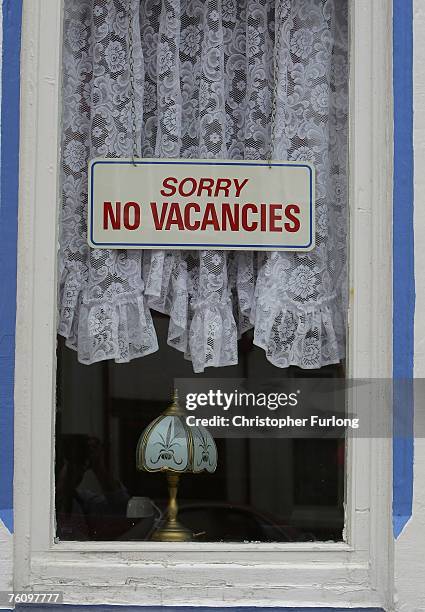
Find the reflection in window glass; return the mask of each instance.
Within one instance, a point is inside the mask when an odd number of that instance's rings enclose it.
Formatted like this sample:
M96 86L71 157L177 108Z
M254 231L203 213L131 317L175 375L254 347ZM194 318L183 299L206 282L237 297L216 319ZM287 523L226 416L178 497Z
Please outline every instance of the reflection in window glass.
M163 349L145 359L142 371L138 360L125 365L107 361L87 366L78 363L75 353L64 346L63 339L58 342L58 397L56 459L57 477L56 500L58 538L66 540L149 540L158 520L167 510L167 484L164 476L136 470L135 456L138 439L144 429L168 407L173 389L173 376L190 378L193 374L191 365L164 342L168 321L163 317L155 317L159 337L163 334ZM215 474L182 474L179 488L179 521L196 535L196 541L286 541L341 540L344 521L344 444L341 440L301 439L230 439L215 439L218 450L218 465ZM269 377L277 371L264 357L263 352L244 339L240 346L240 364L224 370L228 377ZM331 366L320 373L324 376L342 376L341 366ZM283 373L289 377L303 373L292 368ZM220 370L208 370L202 377L217 376Z

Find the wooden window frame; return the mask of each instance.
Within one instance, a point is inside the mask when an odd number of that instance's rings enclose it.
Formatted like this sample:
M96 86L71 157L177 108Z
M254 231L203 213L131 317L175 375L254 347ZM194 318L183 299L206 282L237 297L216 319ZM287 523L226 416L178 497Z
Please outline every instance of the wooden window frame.
M54 433L56 354L56 279L60 129L60 99L62 0L24 0L22 37L20 171L15 407L15 589L63 590L66 602L160 605L284 606L387 606L391 598L392 537L391 524L391 494L392 476L391 439L348 440L345 543L268 544L115 542L56 542L54 536ZM392 142L392 0L350 0L350 283L348 377L391 378L392 366Z

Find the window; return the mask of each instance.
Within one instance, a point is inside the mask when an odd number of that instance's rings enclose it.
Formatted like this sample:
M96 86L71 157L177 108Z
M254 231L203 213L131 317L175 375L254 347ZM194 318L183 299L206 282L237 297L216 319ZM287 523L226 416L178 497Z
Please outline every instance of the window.
M103 584L96 596L112 602L129 602L143 594L145 603L203 603L214 600L239 604L248 603L305 604L320 600L320 585L332 585L330 605L342 605L347 602L380 605L385 603L389 556L375 553L388 549L389 518L387 514L389 489L389 449L386 442L358 441L348 444L345 488L346 520L344 541L323 543L269 541L245 543L213 541L178 544L132 541L82 542L56 541L54 520L53 431L56 380L62 381L64 369L55 377L56 349L55 330L56 292L55 287L57 206L58 170L60 54L63 16L59 8L41 0L25 9L23 37L23 105L21 163L21 216L17 372L17 496L32 490L31 506L17 517L17 562L20 585L52 584L59 575L69 579L70 560L79 585L84 585L86 572ZM383 0L375 3L353 0L350 4L351 44L350 131L351 221L350 225L351 285L356 289L350 301L349 321L348 366L350 376L385 376L388 372L391 341L386 331L391 312L385 297L390 276L388 259L390 148L389 71L388 4ZM320 496L312 496L311 487L295 489L294 498L299 506L317 504ZM38 28L40 21L52 31L52 41L44 41ZM334 498L335 484L320 497L324 502ZM206 583L205 570L213 565L215 581ZM168 566L173 561L173 583L170 591ZM62 385L58 403L62 407L67 387ZM76 356L60 348L62 361ZM37 54L30 52L30 40L36 40ZM380 217L379 225L371 211L371 201ZM313 452L305 445L292 453ZM132 596L126 585L137 584ZM307 478L298 464L298 478ZM37 268L37 283L30 271ZM31 475L26 464L30 453ZM323 462L330 451L323 448ZM29 104L35 90L35 104ZM287 587L292 587L289 602Z
M347 294L348 2L251 0L220 2L142 0L108 2L66 0L64 13L62 143L62 213L60 225L59 333L66 341L59 344L56 510L60 539L148 538L166 490L159 475L137 474L134 457L138 436L171 400L173 380L181 376L262 379L270 377L270 390L277 391L276 380L304 375L343 376ZM310 252L268 252L208 250L112 250L87 247L86 217L88 162L95 157L129 157L136 151L140 157L308 161L316 167L316 247ZM276 439L260 441L218 440L219 460L216 475L182 479L180 516L211 540L305 541L309 539L342 540L344 521L344 450L338 442L304 445ZM129 521L125 511L130 498L139 494L155 500L149 518ZM301 493L297 473L310 455L311 479L302 478L311 495ZM281 465L280 497L276 492L274 471ZM82 368L66 351L74 348Z

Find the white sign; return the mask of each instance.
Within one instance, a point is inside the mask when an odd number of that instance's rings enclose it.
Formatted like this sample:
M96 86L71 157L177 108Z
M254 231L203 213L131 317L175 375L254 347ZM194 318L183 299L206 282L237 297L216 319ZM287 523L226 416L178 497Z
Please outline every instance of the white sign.
M94 248L121 249L143 248L255 250L310 251L314 246L314 168L306 162L255 161L217 160L136 159L133 164L132 159L93 159L89 166L88 237L89 245Z

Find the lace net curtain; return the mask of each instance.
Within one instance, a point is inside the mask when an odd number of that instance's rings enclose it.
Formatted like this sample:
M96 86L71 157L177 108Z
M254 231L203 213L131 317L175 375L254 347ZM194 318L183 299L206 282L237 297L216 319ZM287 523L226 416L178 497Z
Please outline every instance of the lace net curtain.
M195 373L207 367L237 364L237 337L253 327L254 343L263 349L269 361L279 367L317 368L340 361L345 354L346 241L347 211L347 6L345 0L65 0L63 71L62 205L60 241L59 332L85 365L110 358L122 363L158 350L151 309L169 315L168 342L192 361ZM129 37L132 26L138 155L146 157L265 159L308 160L316 165L316 248L310 253L194 251L111 250L89 249L86 239L87 165L91 157L130 157L133 149L129 64ZM274 84L274 53L276 61L277 106L275 138L271 149L271 113Z

